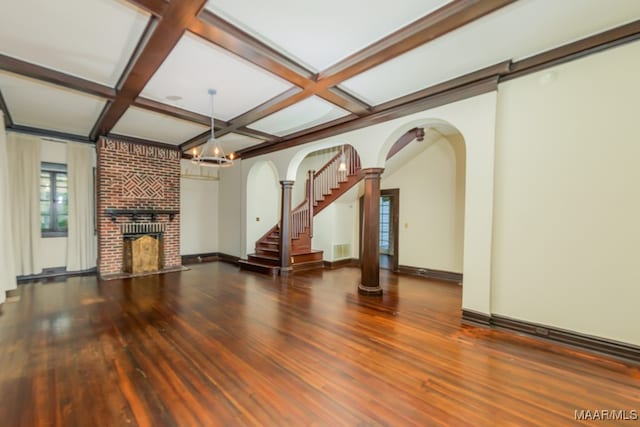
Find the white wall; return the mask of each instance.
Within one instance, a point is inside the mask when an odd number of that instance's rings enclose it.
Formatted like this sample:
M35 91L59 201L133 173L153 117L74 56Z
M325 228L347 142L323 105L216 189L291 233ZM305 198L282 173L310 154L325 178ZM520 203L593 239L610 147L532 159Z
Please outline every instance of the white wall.
M246 227L246 252L253 253L255 248L256 241L275 225L279 223L280 217L280 209L281 187L274 167L269 161L262 161L253 165L248 175L246 191L246 212L247 216Z
M232 167L220 169L218 218L219 252L235 256L242 256L242 240L244 235L243 224L243 220L244 204L243 199L245 195L244 189L242 161L236 161Z
M400 209L399 226L399 264L404 265L462 273L463 249L463 219L464 206L459 206L460 199L464 200L464 163L459 171L457 166L456 151L451 143L446 139L441 137L391 174L384 173L381 182L381 189L399 189L399 205ZM410 144L423 144L417 140Z
M180 251L181 255L197 254L214 252L218 252L219 245L218 220L219 193L217 177L218 169L202 167L192 164L187 160L181 160L180 201Z
M345 194L318 214L314 219L314 235L312 241L312 249L323 251L323 260L330 261L347 258L358 258L358 241L358 202L351 197L350 194ZM335 245L341 244L349 244L351 248L351 254L346 257L336 258L333 250Z
M640 133L638 126L640 107L640 41L499 85L498 97L492 303L493 313L640 345L640 273L638 251L640 244L640 167Z

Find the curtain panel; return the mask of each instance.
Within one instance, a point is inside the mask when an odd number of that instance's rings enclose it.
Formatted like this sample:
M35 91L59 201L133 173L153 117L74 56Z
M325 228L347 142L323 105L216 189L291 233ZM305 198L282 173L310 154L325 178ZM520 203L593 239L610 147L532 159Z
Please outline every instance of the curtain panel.
M96 266L96 238L94 234L94 207L93 168L95 152L94 146L68 142L67 149L68 203L68 227L67 250L67 271L77 271L90 269Z
M41 273L41 266L39 260L41 232L40 223L40 188L41 142L40 138L29 135L18 134L11 132L7 138L8 156L9 164L8 164L11 207L12 231L15 260L15 273L19 276L37 274Z
M2 238L0 245L0 303L4 302L6 298L6 292L17 288L12 230L12 216L9 177L9 164L7 150L7 137L5 129L4 115L0 109L0 234Z

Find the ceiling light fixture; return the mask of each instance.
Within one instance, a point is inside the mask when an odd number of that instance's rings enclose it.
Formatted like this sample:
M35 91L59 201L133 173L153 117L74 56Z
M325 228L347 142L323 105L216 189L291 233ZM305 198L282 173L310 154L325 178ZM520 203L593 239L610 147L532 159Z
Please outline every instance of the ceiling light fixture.
M233 165L233 152L227 158L219 142L215 139L214 116L214 95L217 93L215 89L209 89L208 92L211 98L211 135L200 151L194 148L193 151L192 163L197 164L200 166L217 167L227 167Z

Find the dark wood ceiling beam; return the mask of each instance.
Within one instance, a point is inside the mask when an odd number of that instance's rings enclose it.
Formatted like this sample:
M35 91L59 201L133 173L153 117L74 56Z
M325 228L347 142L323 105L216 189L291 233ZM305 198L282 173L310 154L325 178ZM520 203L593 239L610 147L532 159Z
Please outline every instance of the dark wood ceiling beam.
M447 104L496 90L499 77L497 75L473 82L464 86L455 87L440 93L383 111L376 112L364 117L357 118L329 128L314 132L305 134L296 138L287 138L280 142L274 143L266 143L240 151L239 154L245 159L296 146L373 125L428 109Z
M123 81L121 87L113 101L95 125L91 135L92 139L101 134L108 134L125 112L134 102L153 75L161 65L182 36L185 30L199 13L207 0L173 0L168 5L164 13L153 30L145 45L140 49L140 53ZM139 4L136 0L135 4Z
M162 17L165 13L169 4L168 0L129 0L129 2L157 17Z
M248 128L244 127L235 130L234 133L235 133L269 142L282 140L282 138L268 133L253 129Z
M302 88L312 86L315 75L300 64L292 60L240 29L236 27L207 10L203 10L198 19L193 21L189 27L190 31L206 40L223 48L287 81Z
M512 3L517 0L455 0L446 5L358 52L320 73L318 79L318 83L325 87L331 87L400 55L461 27L490 13Z
M0 54L0 69L6 71L24 76L30 78L51 83L56 85L109 99L113 99L116 95L115 89L107 86L57 71Z
M209 130L207 131L195 136L181 144L179 147L181 151L185 152L204 143L208 140L211 135L211 133Z
M300 90L300 88L295 87L273 98L244 114L230 121L230 125L216 134L221 136L235 131L271 114L281 110L313 95L313 92L309 90Z
M0 92L0 110L4 115L5 127L11 126L14 124L9 110L5 100L1 91Z
M210 127L211 125L211 120L210 116L202 115L202 114L187 110L174 106L162 103L148 98L138 97L132 105L136 107L167 115L180 119L203 125ZM213 125L217 128L224 128L228 126L228 122L217 119L216 118Z
M396 107L443 92L448 91L454 88L467 85L477 81L483 80L489 77L507 75L510 71L511 61L505 61L444 82L392 100L375 106L372 110L373 113L387 110Z
M371 107L337 87L339 83L438 37L511 3L516 0L455 0L449 4L403 28L320 73L317 78L301 72L300 66L212 13L204 10L199 19L195 21L189 29L204 38L285 79L302 88L302 92L286 95L267 108L260 106L231 121L230 129L222 129L223 134L244 126L308 97L316 95L358 116L363 117L371 113Z
M282 138L263 132L247 128L235 129L234 133L251 137L259 139L270 143L275 142L282 140ZM196 136L181 144L180 145L180 150L185 151L192 149L190 148L196 147L204 143L210 136L210 131L206 131L201 134ZM220 133L216 131L216 137L221 137Z
M630 23L556 48L514 63L511 68L511 72L501 80L507 80L523 76L524 75L566 62L607 49L640 39L640 19Z
M7 126L7 130L19 133L27 134L41 137L73 141L92 144L95 142L86 136L72 134L63 132L20 125L14 124L10 126Z
M371 106L343 90L337 87L333 87L317 93L318 96L338 106L351 113L361 116L368 114L371 110Z
M361 115L367 112L368 105L354 97L340 90L330 91L325 87L317 87L316 75L302 65L283 55L259 40L207 10L203 10L198 20L194 21L190 27L190 31L208 41L230 51L249 62L307 91L307 96L316 95L354 114Z

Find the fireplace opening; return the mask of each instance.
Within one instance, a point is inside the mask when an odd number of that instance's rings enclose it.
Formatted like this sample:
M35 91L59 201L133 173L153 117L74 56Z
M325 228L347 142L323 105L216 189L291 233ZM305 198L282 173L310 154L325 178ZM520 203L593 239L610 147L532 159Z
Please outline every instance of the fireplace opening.
M123 272L133 274L155 272L161 270L164 266L163 233L158 232L156 233L149 233L123 234Z

